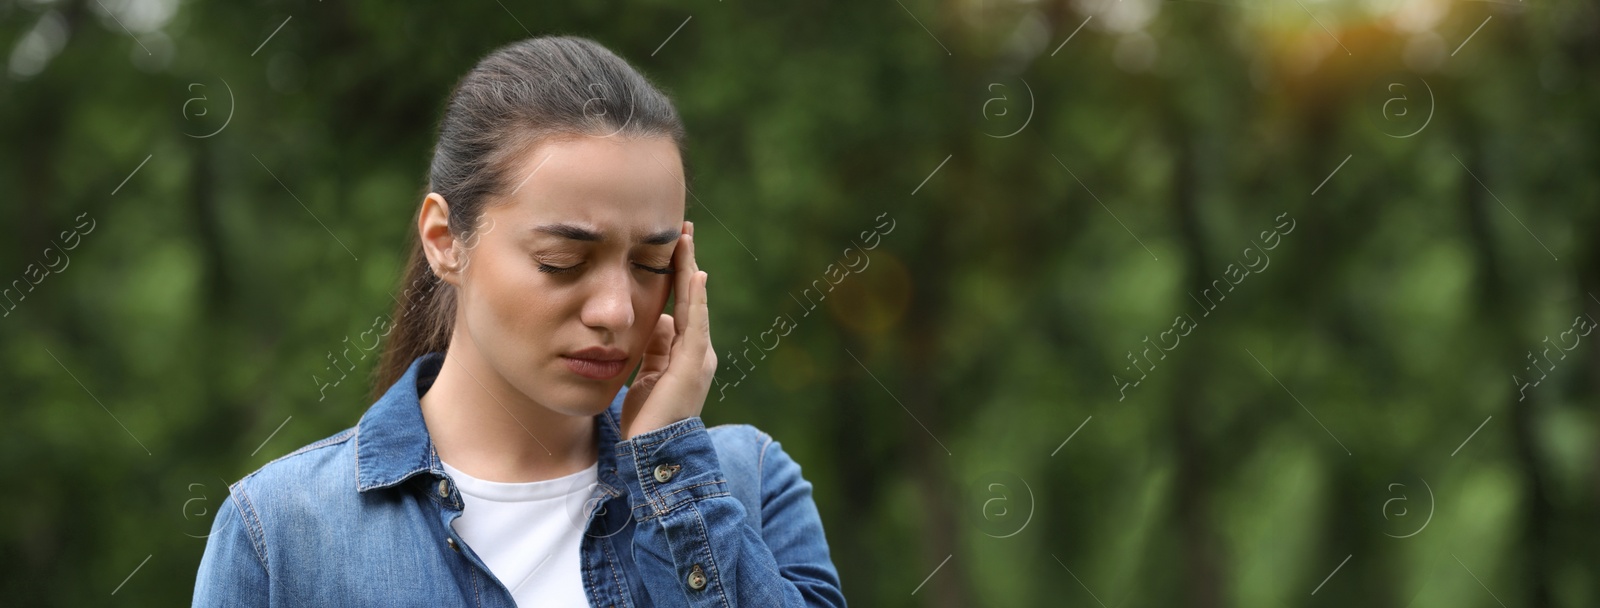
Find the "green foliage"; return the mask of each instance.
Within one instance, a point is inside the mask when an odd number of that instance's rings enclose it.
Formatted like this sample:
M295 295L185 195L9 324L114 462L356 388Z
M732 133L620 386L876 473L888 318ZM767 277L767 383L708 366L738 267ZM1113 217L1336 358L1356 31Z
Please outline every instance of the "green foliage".
M633 62L674 97L686 121L701 264L715 272L713 327L725 366L779 315L793 315L798 327L705 413L708 422L751 422L773 433L806 469L850 600L860 606L1590 606L1599 603L1600 335L1540 356L1575 320L1600 316L1600 16L1593 3L1054 1L439 3L29 0L1 2L0 183L7 185L0 281L23 289L83 213L97 221L61 269L0 310L7 430L0 452L11 496L0 509L0 595L7 605L171 605L187 603L209 523L230 482L281 454L353 424L366 407L371 356L344 375L329 360L391 310L442 104L454 81L491 48L534 33L591 36ZM863 270L807 316L794 299L886 212L896 223ZM1297 222L1261 271L1229 289L1230 266L1285 212ZM1175 348L1145 352L1183 314L1197 323ZM1227 298L1201 305L1217 279Z

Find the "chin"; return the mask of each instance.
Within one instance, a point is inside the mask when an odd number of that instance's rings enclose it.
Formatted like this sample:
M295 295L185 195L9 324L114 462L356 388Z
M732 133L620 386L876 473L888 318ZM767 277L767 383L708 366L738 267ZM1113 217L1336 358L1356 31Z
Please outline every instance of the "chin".
M580 378L564 382L556 394L549 395L548 400L540 401L549 409L565 415L574 416L591 417L599 414L607 409L621 388L621 380L600 382Z

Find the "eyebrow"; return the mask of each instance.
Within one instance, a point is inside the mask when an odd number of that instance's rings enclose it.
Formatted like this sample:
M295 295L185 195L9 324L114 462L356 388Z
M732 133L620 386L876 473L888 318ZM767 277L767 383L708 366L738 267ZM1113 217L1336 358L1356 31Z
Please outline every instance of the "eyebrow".
M589 242L602 242L606 240L603 234L585 227L573 224L558 223L536 226L533 231L573 240ZM649 234L638 243L648 245L663 245L672 243L681 235L679 230L668 229Z

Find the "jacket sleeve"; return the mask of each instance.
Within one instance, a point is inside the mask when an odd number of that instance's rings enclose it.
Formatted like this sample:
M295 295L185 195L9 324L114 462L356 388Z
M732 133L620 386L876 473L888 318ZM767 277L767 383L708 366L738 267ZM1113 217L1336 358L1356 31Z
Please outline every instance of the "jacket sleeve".
M269 605L269 576L265 559L265 547L258 540L259 523L240 484L236 484L227 501L214 518L196 578L192 605L196 608L207 607L252 607Z
M811 497L811 484L800 475L800 466L768 437L755 466L761 466L761 530L756 529L743 504L731 494L711 436L699 417L692 417L617 443L618 473L626 485L633 518L637 524L633 542L634 559L648 595L655 605L731 608L746 607L845 607L836 570L830 559L819 513Z

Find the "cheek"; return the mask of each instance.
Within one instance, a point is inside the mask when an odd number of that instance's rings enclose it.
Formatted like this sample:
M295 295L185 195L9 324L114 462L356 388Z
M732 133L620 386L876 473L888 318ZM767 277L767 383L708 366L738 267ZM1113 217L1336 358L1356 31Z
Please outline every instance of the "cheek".
M670 295L671 278L663 279L640 287L634 299L635 310L641 324L647 330L653 325L652 321L664 311Z
M517 256L489 255L487 251L480 251L470 270L468 313L487 317L484 324L475 319L473 325L501 335L480 336L489 340L513 336L520 340L535 337L552 331L557 319L564 313L563 290L556 289L545 275L537 271L534 265Z

